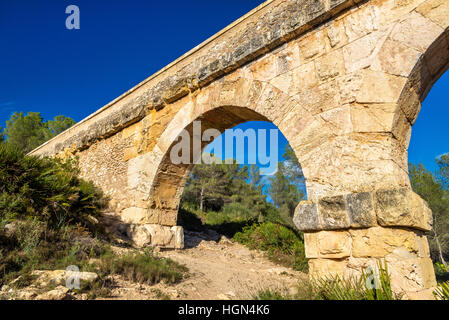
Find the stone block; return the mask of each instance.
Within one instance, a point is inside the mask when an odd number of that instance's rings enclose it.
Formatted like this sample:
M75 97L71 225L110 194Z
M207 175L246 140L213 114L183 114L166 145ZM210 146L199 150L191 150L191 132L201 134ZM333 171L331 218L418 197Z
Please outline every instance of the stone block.
M311 231L320 230L318 215L318 209L317 204L310 201L301 201L296 208L293 220L294 223L297 228L302 231Z
M324 32L322 31L315 31L309 35L304 37L299 41L300 55L303 60L311 59L320 55L324 53L325 49Z
M396 104L362 104L352 103L351 106L351 116L353 131L356 132L365 132L369 133L374 132L388 132L392 130L396 114L397 106Z
M355 87L349 86L354 89L353 93L358 103L395 103L398 99L407 80L405 77L396 76L381 72L377 72L366 69L363 69L360 73L361 79L363 79L359 85Z
M151 236L151 245L154 246L166 247L169 246L169 247L174 245L174 231L173 233L170 227L168 227L156 224L145 224L144 227L147 230Z
M141 121L138 122L133 124L127 127L122 130L122 139L125 139L141 132L142 130L142 126L143 122Z
M143 225L136 224L132 224L128 227L127 231L127 235L132 241L136 247L143 247L148 246L152 244L152 237L150 231Z
M353 245L352 252L352 256L358 258L368 257L381 258L393 252L399 248L403 248L410 253L416 254L420 251L421 241L420 236L415 232L408 230L396 228L372 227L371 228L350 230Z
M335 259L323 259L319 258L317 259L311 259L308 261L309 267L309 273L310 277L314 279L318 279L324 277L330 277L339 275L340 276L344 274L346 267L346 261L339 259L333 260Z
M402 42L407 46L415 49L422 53L424 53L429 46L438 38L443 31L442 28L430 20L418 13L412 12L406 20L404 20L397 24L393 30L390 37L394 40Z
M417 12L426 17L443 28L447 28L449 25L449 2L446 0L428 0L421 4L416 10Z
M369 67L371 63L376 52L376 46L382 43L386 35L383 33L377 32L373 32L343 47L343 50L345 66L347 72L351 73L364 68Z
M121 215L121 219L126 223L136 224L143 223L146 221L149 215L148 209L141 208L137 207L132 207L122 210Z
M333 197L325 197L320 199L318 203L318 208L321 226L325 230L329 230L342 229L349 228L350 224L346 203L344 196L335 196Z
M316 68L318 76L321 81L325 81L336 77L340 75L344 75L345 71L344 60L342 50L338 49L327 54L321 57L316 60Z
M351 42L363 36L379 29L379 13L375 10L374 6L363 6L346 17L344 19L346 34L348 38L349 42Z
M425 201L423 200L409 188L400 188L396 189L381 189L376 191L375 196L375 208L378 223L383 226L402 226L420 229L426 231L430 231L432 228L432 214Z
M173 232L174 236L174 238L173 245L175 249L183 249L184 247L184 234L183 227L181 226L174 226L169 229Z
M382 71L394 75L408 77L410 73L421 57L421 53L415 49L411 48L400 42L387 39L384 43L378 54L374 59L371 65L371 69L377 71Z
M328 26L326 30L327 30L327 37L329 42L329 46L332 48L337 48L342 46L346 44L348 40L346 35L345 33L345 29L344 24L342 20L338 20L336 21L332 21Z
M432 261L429 257L421 258L409 253L403 249L398 249L386 256L385 260L388 265L388 270L390 274L392 289L396 292L404 293L421 291L424 289L435 287L437 285Z
M371 192L360 192L346 195L346 201L347 205L350 224L351 228L362 228L371 227L376 225L376 215L374 209L373 197Z
M351 255L351 238L349 232L345 231L320 231L311 233L309 232L304 233L305 245L305 252L307 258L341 258L347 257Z

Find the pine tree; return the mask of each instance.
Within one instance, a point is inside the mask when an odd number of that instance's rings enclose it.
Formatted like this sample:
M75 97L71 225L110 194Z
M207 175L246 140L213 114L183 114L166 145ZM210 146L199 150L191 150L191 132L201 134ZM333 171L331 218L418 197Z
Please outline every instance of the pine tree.
M37 112L29 112L26 116L21 112L15 112L6 123L6 127L1 134L0 138L5 136L7 144L22 152L27 153L58 134L70 127L76 122L72 119L64 116L57 116L52 120L44 122L42 116Z
M425 168L423 164L414 165L410 163L409 166L409 172L412 189L424 199L428 204L433 214L433 228L429 235L430 245L432 258L435 260L439 260L444 264L446 264L446 258L449 253L449 195L447 189L444 189L440 181L438 181L432 173Z

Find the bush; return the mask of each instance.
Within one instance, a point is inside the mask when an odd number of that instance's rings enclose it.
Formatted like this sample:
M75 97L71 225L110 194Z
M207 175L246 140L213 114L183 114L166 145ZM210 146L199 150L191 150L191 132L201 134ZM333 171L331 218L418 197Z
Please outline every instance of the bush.
M301 234L282 225L270 222L266 222L259 224L255 224L243 228L243 231L235 234L234 239L252 249L256 249L266 251L270 260L293 268L297 270L303 271L307 270L307 260L306 260L303 240Z
M389 272L385 264L385 268L379 267L379 275L375 277L378 279L378 286L367 287L367 278L372 275L363 273L362 277L356 278L350 278L344 279L337 276L319 279L311 282L312 284L314 295L320 299L327 300L395 300L399 298L394 295L391 289Z
M122 276L127 280L140 283L155 284L163 280L169 283L174 283L180 281L187 270L187 268L168 258L160 258L154 255L149 248L142 253L132 253L120 256L115 255L113 252L109 252L101 257L98 265L101 275L117 274Z
M70 265L76 265L82 268L87 268L89 259L98 257L106 252L106 248L98 240L92 239L83 242L82 238L77 240L77 227L67 227L56 230L46 228L46 224L37 220L31 220L29 221L19 222L15 223L15 230L6 237L0 237L0 285L8 283L12 280L20 276L27 276L32 270L48 270L65 269Z
M91 182L87 182L77 176L79 172L73 160L62 161L58 159L42 158L27 156L5 144L0 144L0 221L4 224L11 221L29 219L35 219L47 223L49 228L60 228L68 224L74 225L78 223L93 228L91 217L97 217L101 209L105 207L106 201L100 189L96 188Z
M434 265L434 269L437 281L440 282L448 281L449 279L449 267L448 267L441 263L436 262Z
M342 278L338 276L333 276L307 281L303 281L299 284L297 294L288 294L287 290L271 289L262 290L252 296L254 299L265 300L331 300L394 300L401 299L401 295L395 295L392 291L390 283L390 277L386 263L383 265L380 261L378 267L378 272L363 272L361 277ZM376 286L372 281L376 279ZM366 284L371 282L372 286Z
M449 281L443 283L442 284L441 282L435 291L434 292L435 297L440 300L449 300Z
M291 296L284 292L281 292L281 290L276 290L272 289L268 288L270 289L265 289L261 290L255 294L251 297L255 300L288 300Z

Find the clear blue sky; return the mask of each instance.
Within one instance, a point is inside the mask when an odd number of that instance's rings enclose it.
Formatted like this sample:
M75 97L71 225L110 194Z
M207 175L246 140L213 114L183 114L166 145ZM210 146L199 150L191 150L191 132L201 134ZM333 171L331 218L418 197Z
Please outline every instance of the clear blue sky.
M79 121L177 58L258 5L263 0L225 0L160 1L60 0L0 0L0 39L2 47L0 54L0 124L1 127L14 111L39 111L46 120L62 114ZM431 91L423 106L422 111L414 128L410 148L409 159L413 162L423 162L427 168L434 170L434 157L449 151L449 136L447 132L449 117L447 94L449 90L449 75L445 74ZM66 16L65 7L71 4L79 5L81 13L81 30L66 30L65 25ZM280 155L287 141L280 134ZM255 127L272 128L270 124L257 123ZM250 124L245 124L241 127L246 128Z

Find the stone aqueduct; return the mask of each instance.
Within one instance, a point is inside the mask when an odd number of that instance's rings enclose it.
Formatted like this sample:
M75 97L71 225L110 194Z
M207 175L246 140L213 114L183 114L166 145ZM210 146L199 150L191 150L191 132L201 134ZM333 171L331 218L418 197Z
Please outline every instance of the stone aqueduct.
M183 248L183 231L177 224L178 207L185 180L191 166L171 164L168 155L182 129L191 129L193 120L201 119L203 131L209 127L224 130L248 120L270 120L281 130L294 150L303 168L309 200L298 204L294 218L296 226L305 233L305 244L311 275L358 275L364 267L376 264L377 258L384 258L388 264L394 290L407 292L410 298L425 294L436 285L428 244L424 232L432 228L432 214L425 202L410 189L407 162L407 150L413 125L428 91L449 66L449 0L271 0L264 3L211 38L71 128L34 150L31 154L65 157L77 155L82 175L102 187L111 200L111 208L128 224L136 243Z

